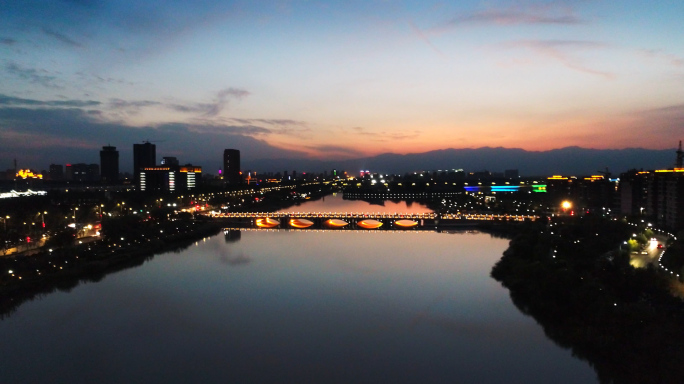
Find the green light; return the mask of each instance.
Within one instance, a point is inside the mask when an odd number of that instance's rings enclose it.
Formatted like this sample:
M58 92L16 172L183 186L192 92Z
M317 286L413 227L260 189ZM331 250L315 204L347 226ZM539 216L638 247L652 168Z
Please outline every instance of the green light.
M546 190L547 185L543 185L541 184L539 185L534 185L532 186L533 190L533 192L540 193L544 193L548 192Z

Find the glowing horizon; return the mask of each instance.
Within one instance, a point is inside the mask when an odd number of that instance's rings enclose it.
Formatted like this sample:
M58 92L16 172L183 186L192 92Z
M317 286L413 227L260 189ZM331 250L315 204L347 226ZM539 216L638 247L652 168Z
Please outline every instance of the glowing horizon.
M626 1L622 2L568 1L423 3L410 1L272 3L206 0L200 4L172 2L157 6L124 0L58 3L34 0L0 6L5 22L0 28L0 138L7 146L0 154L1 164L18 157L24 167L42 168L51 162L86 162L96 160L99 148L109 143L122 149L147 139L165 141L157 151L192 163L205 164L210 154L229 147L241 149L243 159L277 158L350 159L386 153L409 154L449 148L503 147L539 151L575 146L597 149L647 148L669 149L684 131L684 44L682 40L684 3Z

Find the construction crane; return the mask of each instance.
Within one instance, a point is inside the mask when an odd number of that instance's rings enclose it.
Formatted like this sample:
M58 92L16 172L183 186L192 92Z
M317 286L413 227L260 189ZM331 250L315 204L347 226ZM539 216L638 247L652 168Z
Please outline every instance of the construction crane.
M600 174L605 175L603 176L607 179L610 179L612 174L611 175L611 171L610 173L608 166L607 168L606 166L605 171L596 171Z

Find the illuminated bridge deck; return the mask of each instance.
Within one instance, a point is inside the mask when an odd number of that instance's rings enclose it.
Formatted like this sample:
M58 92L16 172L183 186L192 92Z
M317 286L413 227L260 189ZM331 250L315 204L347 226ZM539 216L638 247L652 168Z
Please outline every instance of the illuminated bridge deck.
M271 218L275 219L286 218L292 219L296 218L307 219L329 219L352 220L356 219L391 220L413 220L417 221L424 220L459 221L534 221L540 216L532 215L487 214L483 213L452 213L448 214L426 213L384 213L380 212L374 213L344 212L233 212L229 213L212 214L213 217L243 219L254 218Z

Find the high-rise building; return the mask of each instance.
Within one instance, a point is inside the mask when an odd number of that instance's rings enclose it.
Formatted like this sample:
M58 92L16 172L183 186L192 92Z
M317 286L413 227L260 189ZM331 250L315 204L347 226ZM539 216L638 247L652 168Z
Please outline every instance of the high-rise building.
M114 146L103 146L100 152L100 161L101 181L106 184L115 184L118 182L119 174L119 153Z
M620 175L620 205L622 214L647 217L654 220L658 226L676 230L684 229L684 168L680 167L683 155L680 143L674 168L648 171L638 171L634 170Z
M146 141L142 144L133 144L133 153L134 157L133 162L134 179L135 185L140 185L139 182L140 172L142 168L149 167L154 167L156 164L156 146L151 143Z
M230 184L240 184L242 180L241 181L240 166L240 151L235 149L225 149L223 157L223 175L225 180Z
M53 181L59 181L63 180L64 176L64 170L63 165L59 164L50 164L49 171L48 176L49 174L49 179Z

